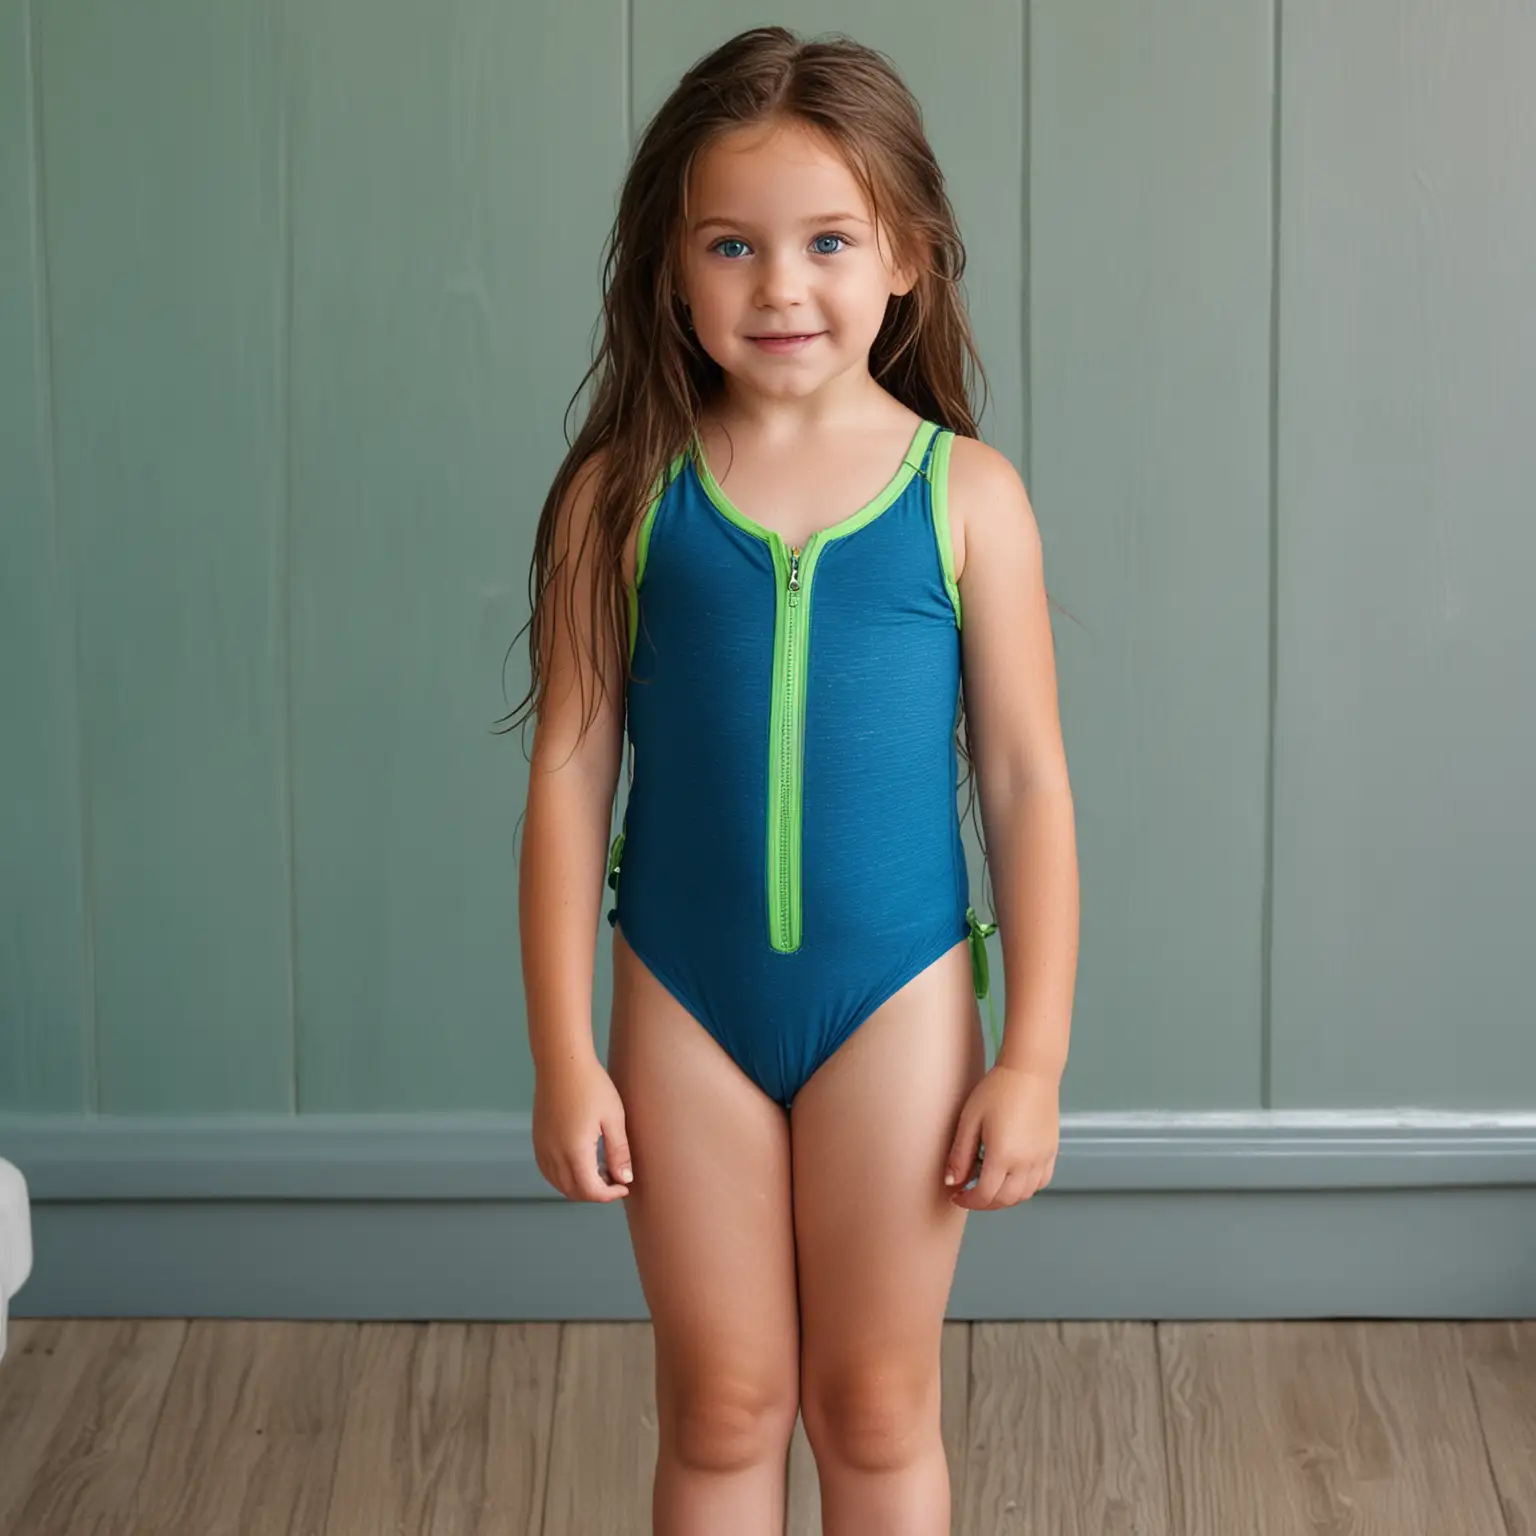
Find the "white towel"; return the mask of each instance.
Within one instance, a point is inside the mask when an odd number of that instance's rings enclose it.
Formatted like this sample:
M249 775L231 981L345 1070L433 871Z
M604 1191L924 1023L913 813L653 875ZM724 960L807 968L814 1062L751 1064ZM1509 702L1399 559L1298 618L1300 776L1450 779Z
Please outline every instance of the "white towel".
M32 1243L27 1185L20 1171L8 1162L0 1158L0 1360L5 1354L9 1299L18 1292L29 1276L32 1265Z

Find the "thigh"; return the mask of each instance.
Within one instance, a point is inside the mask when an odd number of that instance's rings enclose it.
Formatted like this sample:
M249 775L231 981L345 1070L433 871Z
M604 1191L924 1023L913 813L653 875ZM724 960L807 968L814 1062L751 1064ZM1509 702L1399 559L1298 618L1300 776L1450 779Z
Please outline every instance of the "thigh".
M635 1180L623 1204L656 1339L658 1396L671 1394L672 1404L707 1401L759 1412L783 1409L792 1421L798 1396L798 1330L787 1116L643 965L616 928L614 935L614 997L607 1066L623 1102Z
M859 1026L799 1092L790 1111L805 1407L819 1409L818 1397L862 1388L874 1376L895 1392L925 1393L938 1375L943 1321L968 1211L951 1204L942 1177L962 1104L986 1066L966 944L960 943L927 968Z

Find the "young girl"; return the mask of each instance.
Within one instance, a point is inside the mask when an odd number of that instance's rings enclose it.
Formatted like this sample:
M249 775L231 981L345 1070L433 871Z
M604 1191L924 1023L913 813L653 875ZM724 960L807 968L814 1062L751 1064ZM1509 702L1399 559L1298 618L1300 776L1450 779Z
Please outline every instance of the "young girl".
M883 56L843 39L808 43L775 26L735 37L690 70L648 126L628 172L607 256L602 337L590 412L544 503L534 555L530 705L536 721L519 890L522 951L536 1088L532 1130L539 1169L569 1199L623 1199L655 1335L659 1438L652 1517L661 1536L764 1536L783 1529L786 1451L800 1410L816 1460L827 1536L947 1532L951 1497L940 1427L940 1334L967 1211L1011 1208L1051 1180L1076 963L1078 874L1039 537L1026 492L1008 460L978 440L964 380L980 369L958 287L965 256L916 104ZM962 673L968 760L977 772L1007 980L1005 1025L989 1072L976 1001L985 990L987 933L970 904L956 793ZM605 868L613 889L613 1009L606 1071L591 1032L591 982ZM605 859L626 728L633 753L625 825Z

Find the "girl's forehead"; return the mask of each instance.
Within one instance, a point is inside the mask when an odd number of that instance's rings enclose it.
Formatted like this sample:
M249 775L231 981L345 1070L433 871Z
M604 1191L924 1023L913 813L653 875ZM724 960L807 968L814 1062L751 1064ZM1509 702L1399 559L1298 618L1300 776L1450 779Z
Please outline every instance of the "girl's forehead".
M868 202L856 176L836 148L808 127L792 121L732 129L710 143L696 157L688 182L688 211L690 223L716 214L736 218L793 216L843 212L869 219Z

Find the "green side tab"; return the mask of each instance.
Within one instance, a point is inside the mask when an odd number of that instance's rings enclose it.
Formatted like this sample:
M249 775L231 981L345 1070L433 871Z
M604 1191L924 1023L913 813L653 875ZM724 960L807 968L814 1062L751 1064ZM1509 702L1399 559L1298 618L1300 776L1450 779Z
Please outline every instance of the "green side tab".
M619 876L625 840L625 832L622 827L612 842L609 856L606 881L608 888L616 893L619 885ZM617 925L617 909L616 905L606 914L610 928Z
M978 1001L984 999L988 1001L994 1056L1001 1046L995 1011L995 1003L990 994L989 963L985 940L997 932L997 922L981 923L973 907L968 907L966 917L969 933L968 938L972 968L973 986Z

